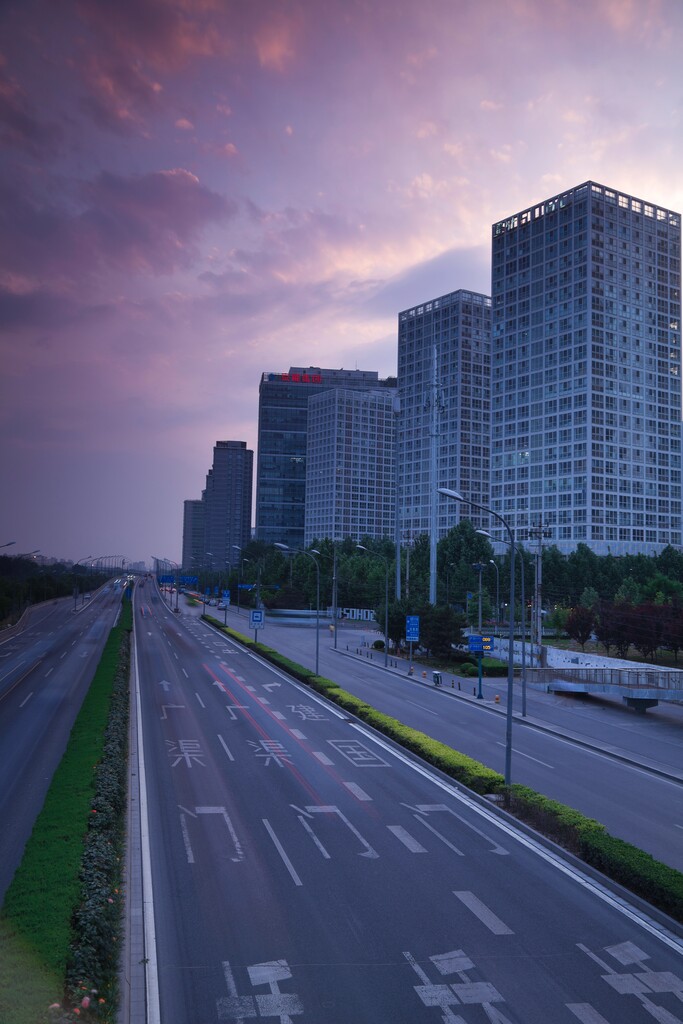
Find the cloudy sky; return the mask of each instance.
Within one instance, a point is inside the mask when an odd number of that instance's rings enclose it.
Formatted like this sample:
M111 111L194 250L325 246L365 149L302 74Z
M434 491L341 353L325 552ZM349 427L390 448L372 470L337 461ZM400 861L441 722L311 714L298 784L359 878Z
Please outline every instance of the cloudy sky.
M489 293L491 223L589 178L676 211L683 210L683 3L679 0L115 0L2 0L0 18L0 544L15 539L14 553L33 550L63 558L121 554L130 560L181 557L183 499L200 497L216 440L244 440L255 452L260 374L300 365L396 372L396 312L459 287Z

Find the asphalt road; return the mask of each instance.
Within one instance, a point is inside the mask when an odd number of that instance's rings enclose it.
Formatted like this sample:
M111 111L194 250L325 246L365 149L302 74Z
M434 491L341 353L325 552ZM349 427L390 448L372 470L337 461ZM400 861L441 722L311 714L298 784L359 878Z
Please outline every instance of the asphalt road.
M20 626L0 640L0 777L3 781L0 791L0 904L21 859L26 842L42 806L54 772L62 757L74 722L100 659L101 653L119 609L121 595L109 587L96 594L85 604L67 599L34 607Z
M664 862L683 871L683 707L661 706L640 716L616 700L569 698L527 690L527 718L522 718L520 684L515 684L512 750L512 781L527 785L604 823L611 833L633 843ZM407 678L407 664L389 659L390 669L384 669L384 654L370 651L375 635L367 631L341 629L336 652L326 631L321 633L319 650L320 672L381 711L440 740L500 772L504 773L505 747L506 679L484 682L484 701L476 700L476 680L460 680L446 674L440 690L431 685L431 672L422 680L423 666L417 665L412 679ZM307 667L314 668L315 638L312 628L273 625L269 620L258 639ZM238 616L233 609L228 612L229 625L249 635L247 615ZM185 616L202 613L186 606Z
M263 1019L338 1024L354 1022L429 1022L513 1024L636 1024L653 1019L672 1024L682 1021L682 944L473 797L191 616L176 616L150 591L136 599L136 708L141 712L139 761L132 767L142 783L140 808L145 948L149 1024ZM145 1019L133 995L129 1020ZM131 903L131 922L137 925L141 906ZM434 693L443 709L456 704Z

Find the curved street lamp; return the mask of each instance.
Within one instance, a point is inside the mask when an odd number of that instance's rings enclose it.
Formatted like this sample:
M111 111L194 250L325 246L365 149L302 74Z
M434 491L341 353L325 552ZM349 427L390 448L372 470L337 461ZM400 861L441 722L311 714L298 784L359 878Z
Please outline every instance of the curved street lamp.
M511 783L512 727L513 713L514 649L514 617L515 583L514 562L516 549L512 532L507 520L490 508L472 501L466 498L458 492L447 488L438 488L438 492L446 497L478 509L489 514L502 523L507 533L510 547L510 603L507 697L506 720L505 769L505 784L508 788Z
M380 553L375 552L371 552L364 546L360 544L356 544L356 548L369 554L374 554L378 557L382 558L385 563L385 624L384 651L385 657L384 662L386 668L388 665L388 591L389 569L389 562L387 558Z
M302 549L293 549L284 543L274 542L274 546L279 549L292 555L301 554L305 555L310 558L314 562L316 569L316 625L315 630L316 634L315 653L315 675L319 676L319 624L320 602L320 570L318 560L313 556L316 554L320 555L320 552L315 549L308 550Z

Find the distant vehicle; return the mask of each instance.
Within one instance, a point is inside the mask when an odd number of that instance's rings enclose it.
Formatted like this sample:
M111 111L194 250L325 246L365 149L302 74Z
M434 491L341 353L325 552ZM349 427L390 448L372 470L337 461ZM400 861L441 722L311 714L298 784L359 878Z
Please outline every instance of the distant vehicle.
M225 602L222 601L218 603L217 608L219 610L225 610L227 606L226 606Z
M215 599L211 598L208 603L210 607L215 607L217 603Z

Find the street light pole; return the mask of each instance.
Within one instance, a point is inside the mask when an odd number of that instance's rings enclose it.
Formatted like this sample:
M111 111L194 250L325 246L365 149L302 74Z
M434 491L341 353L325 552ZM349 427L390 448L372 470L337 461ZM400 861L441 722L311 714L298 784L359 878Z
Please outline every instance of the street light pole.
M493 510L463 497L459 492L445 488L438 488L439 493L451 499L471 506L489 514L502 523L507 533L510 547L510 601L508 667L506 724L505 765L505 784L508 788L511 783L512 730L513 710L514 652L514 612L515 590L514 569L515 547L512 532L507 520Z
M315 554L320 555L319 551L315 549L308 551L304 549L292 549L284 543L274 542L275 547L292 555L297 554L303 554L310 558L314 562L316 569L316 625L315 630L316 634L315 653L315 675L319 676L319 623L320 601L320 572L318 560L314 556Z
M384 662L386 668L388 665L388 597L389 563L387 558L380 553L376 553L385 563L385 626L384 651L385 657ZM356 548L369 553L367 547L357 543Z
M232 548L238 551L240 555L238 562L238 579L237 602L237 614L240 615L240 600L241 578L242 557L241 553L243 548L237 545L232 545Z
M496 626L498 629L500 613L500 592L499 581L500 579L498 566L494 559L490 559L489 564L493 565L496 572Z

